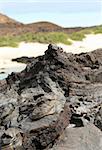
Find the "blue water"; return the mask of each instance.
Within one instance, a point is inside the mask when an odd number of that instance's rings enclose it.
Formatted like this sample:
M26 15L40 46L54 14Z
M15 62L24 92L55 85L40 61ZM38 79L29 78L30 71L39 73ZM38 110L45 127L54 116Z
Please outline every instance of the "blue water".
M0 80L4 79L10 74L13 72L19 72L23 70L24 68L25 70L26 65L22 63L13 62L9 62L6 66L5 64L1 66L0 64ZM3 72L5 73L2 73Z

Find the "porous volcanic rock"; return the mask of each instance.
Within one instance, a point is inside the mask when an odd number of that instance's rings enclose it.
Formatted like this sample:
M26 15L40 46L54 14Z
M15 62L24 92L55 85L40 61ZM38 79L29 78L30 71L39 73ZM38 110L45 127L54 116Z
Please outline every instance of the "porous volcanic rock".
M1 113L0 122L0 127L1 145L4 150L10 149L23 150L27 149L32 150L39 150L48 149L53 146L62 134L67 126L75 126L75 130L80 126L84 131L84 126L87 126L89 124L95 124L100 130L101 128L98 124L97 126L98 115L100 116L100 111L102 104L102 50L100 49L92 52L86 53L77 54L75 55L71 53L66 53L59 47L50 44L45 52L45 55L36 58L27 65L26 69L19 73L13 73L4 80L0 81L0 115ZM102 118L100 117L100 123Z
M96 113L94 123L102 132L102 104L98 112Z
M84 127L74 128L67 128L64 133L62 137L61 136L59 142L55 145L49 150L101 150L102 148L102 133L98 128L91 124L88 125Z
M24 57L15 58L11 60L14 61L27 64L32 62L33 60L34 62L34 57L30 57L22 56Z
M52 146L68 125L70 120L70 116L71 116L69 107L66 99L64 90L62 89L58 83L58 82L53 81L50 76L51 72L55 72L50 69L54 64L56 60L57 63L56 57L57 53L57 46L55 50L53 49L49 46L48 50L47 50L45 55L37 58L30 64L27 66L25 70L20 73L12 73L6 80L2 80L0 84L0 127L1 145L2 149L6 150L7 149L19 149L40 150L45 149ZM62 49L58 49L59 53L62 53ZM53 54L55 58L53 60L52 58ZM52 60L52 65L51 63Z

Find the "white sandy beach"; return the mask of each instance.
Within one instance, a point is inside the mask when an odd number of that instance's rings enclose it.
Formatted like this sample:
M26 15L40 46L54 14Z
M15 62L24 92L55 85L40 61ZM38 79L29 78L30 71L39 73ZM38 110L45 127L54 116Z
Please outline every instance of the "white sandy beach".
M48 44L34 43L28 43L22 42L18 45L20 46L16 48L10 47L0 47L0 59L10 59L24 56L28 56L29 57L34 56L34 57L44 54L44 52L47 48Z
M46 49L47 51L48 44L34 43L29 43L21 42L17 48L7 47L0 47L0 72L3 72L5 67L5 71L7 75L13 71L20 71L25 68L25 64L18 63L14 62L11 62L11 59L14 58L25 56L32 57L32 56L34 57L45 54L44 53ZM87 37L81 41L72 41L72 45L65 45L61 43L57 45L63 48L63 50L67 52L71 52L75 54L77 54L83 52L87 52L92 51L97 49L102 48L102 34L90 34L85 36ZM5 76L5 74L0 74L0 79Z
M86 38L83 39L83 41L72 41L72 45L68 46L67 46L63 44L59 44L59 46L60 46L67 52L71 52L75 54L81 53L84 52L89 52L97 49L102 48L102 34L95 34L97 35L93 34L86 35Z
M44 52L47 48L48 45L47 44L33 43L27 43L23 42L18 45L20 46L16 48L8 47L0 47L0 80L7 77L9 73L10 75L12 71L13 72L19 72L23 70L26 66L25 64L14 62L11 61L13 57L14 58L25 56L31 57L34 56L34 57L44 54Z
M48 44L34 43L28 43L22 42L18 45L20 46L16 48L8 47L0 47L0 60L16 58L18 57L25 56L31 57L32 56L37 57L35 56L43 55L45 50L47 50ZM63 47L62 48L67 52L71 52L75 54L76 53L87 52L100 48L102 48L102 34L90 34L85 36L87 37L81 41L71 41L73 42L72 45L66 45L62 44L62 43L56 45Z
M26 64L19 63L15 62L12 62L12 61L8 59L3 59L5 60L0 60L0 80L7 77L8 74L11 74L11 72L19 72L23 70L26 66Z

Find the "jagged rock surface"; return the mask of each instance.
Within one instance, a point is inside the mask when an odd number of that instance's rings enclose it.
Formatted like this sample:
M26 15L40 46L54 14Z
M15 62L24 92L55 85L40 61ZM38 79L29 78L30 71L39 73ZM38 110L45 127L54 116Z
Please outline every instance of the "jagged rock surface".
M33 60L34 62L34 57L28 57L24 56L26 57L22 56L24 57L16 58L12 59L12 61L14 61L27 64L32 62Z
M55 63L55 59L52 60L52 56L50 55L56 55L54 56L55 58L57 54L55 49L52 50L54 51L50 54L46 54L51 50L53 49L49 49L46 52L45 56L39 57L35 59L32 63L28 65L26 69L20 73L17 74L13 73L5 80L1 81L0 92L0 126L1 144L2 148L6 150L7 148L12 149L12 148L17 149L34 149L36 150L45 149L53 145L57 139L62 133L67 126L68 126L70 118L70 110L69 110L65 95L64 96L64 91L57 82L54 82L50 77L51 71L50 73L50 68L51 60L53 64Z
M26 69L19 73L13 73L5 80L1 81L0 86L0 115L1 113L0 122L0 128L1 144L3 149L7 150L7 146L10 149L14 148L17 150L33 149L38 150L48 149L53 145L64 130L69 124L73 124L77 127L81 127L91 123L95 124L99 128L101 129L102 121L100 109L102 104L102 49L98 50L88 53L84 53L77 55L64 53L62 49L56 46L50 44L44 56L40 56L34 59L31 63L27 65ZM98 124L100 121L100 125Z

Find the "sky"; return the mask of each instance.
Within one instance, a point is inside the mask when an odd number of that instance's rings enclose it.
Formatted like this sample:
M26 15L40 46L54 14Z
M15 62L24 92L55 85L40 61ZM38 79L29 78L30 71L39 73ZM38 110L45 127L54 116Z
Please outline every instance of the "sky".
M102 24L102 0L0 0L0 12L5 14L13 18L18 21L25 23L28 23L40 21L49 21L55 23L64 27L86 26L89 26Z

